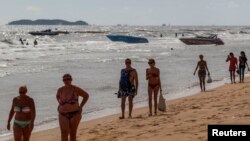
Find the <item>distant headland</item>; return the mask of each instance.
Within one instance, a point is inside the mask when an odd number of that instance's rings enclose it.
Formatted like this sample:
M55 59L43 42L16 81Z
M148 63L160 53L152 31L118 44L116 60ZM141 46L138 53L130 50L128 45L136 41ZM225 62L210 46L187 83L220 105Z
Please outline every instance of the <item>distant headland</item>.
M8 23L8 25L88 25L88 23L84 21L80 21L72 22L64 20L58 19L51 19L53 20L48 19L44 19L32 20L23 19L21 20L13 21Z

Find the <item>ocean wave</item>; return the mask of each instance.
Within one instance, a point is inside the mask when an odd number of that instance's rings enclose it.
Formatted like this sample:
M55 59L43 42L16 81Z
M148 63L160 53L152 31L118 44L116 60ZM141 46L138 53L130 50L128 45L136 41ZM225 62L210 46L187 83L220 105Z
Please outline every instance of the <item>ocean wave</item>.
M7 62L0 62L0 68L5 68L9 65L8 64Z
M10 45L14 45L15 43L10 39L3 39L5 40L1 40L0 42L5 43Z

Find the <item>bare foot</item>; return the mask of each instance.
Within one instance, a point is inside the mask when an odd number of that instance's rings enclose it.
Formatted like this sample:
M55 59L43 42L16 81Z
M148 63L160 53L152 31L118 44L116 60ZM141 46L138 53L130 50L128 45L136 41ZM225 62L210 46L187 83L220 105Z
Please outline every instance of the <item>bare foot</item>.
M152 113L151 113L147 115L150 116L148 117L152 116Z
M124 119L126 117L122 116L120 117L118 118L120 119Z

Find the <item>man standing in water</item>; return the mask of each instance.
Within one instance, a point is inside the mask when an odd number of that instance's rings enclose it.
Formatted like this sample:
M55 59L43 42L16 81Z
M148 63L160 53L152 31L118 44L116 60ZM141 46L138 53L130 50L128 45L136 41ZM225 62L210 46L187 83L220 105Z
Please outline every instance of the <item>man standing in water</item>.
M35 47L38 43L36 39L34 41L34 45Z
M24 45L22 38L19 39L19 40L22 45Z
M204 57L205 56L201 55L199 56L200 60L197 64L197 66L194 72L194 76L196 72L199 67L198 74L200 82L200 85L201 91L205 91L205 85L206 71L208 72L208 75L210 75L210 73L207 66L207 62L204 60L203 59Z
M121 99L121 107L122 115L120 118L120 119L124 119L125 117L125 105L127 97L128 97L129 103L129 118L132 118L133 103L133 99L135 95L136 97L138 90L138 77L136 69L132 68L131 65L131 61L130 59L126 59L125 62L126 68L125 68L121 70L121 75L119 83L119 90L118 95Z
M228 56L226 60L226 62L230 61L229 69L231 82L232 84L235 83L236 83L235 80L235 72L237 68L238 70L237 59L237 58L233 56L235 55L231 52Z

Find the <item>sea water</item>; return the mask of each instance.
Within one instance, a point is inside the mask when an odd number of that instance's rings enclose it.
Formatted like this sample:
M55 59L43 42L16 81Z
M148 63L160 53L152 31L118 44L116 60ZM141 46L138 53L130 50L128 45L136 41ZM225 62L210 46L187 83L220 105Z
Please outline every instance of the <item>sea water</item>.
M229 64L225 62L227 55L233 51L238 58L240 51L245 51L247 56L250 56L250 34L239 34L241 30L247 31L250 28L237 26L232 27L226 26L163 26L0 26L0 133L0 141L10 137L11 133L6 130L8 115L14 97L18 96L18 89L20 85L27 85L28 89L28 95L34 99L36 105L37 115L35 122L35 130L38 131L58 126L57 116L58 118L57 108L58 104L55 97L58 88L63 86L62 75L66 73L72 74L73 78L73 84L79 86L89 93L90 98L84 109L83 121L88 120L107 115L120 112L120 101L115 94L118 89L118 85L120 74L120 70L125 67L123 62L127 58L131 58L133 67L137 70L139 78L139 89L138 96L134 99L136 107L146 106L147 97L147 83L145 73L148 66L147 62L150 57L156 59L156 67L159 67L161 71L161 79L164 97L168 100L186 96L199 92L198 77L193 75L200 54L203 54L214 82L207 87L212 88L230 82L228 79L229 74L228 69ZM214 45L196 46L189 46L182 43L179 39L179 37L175 37L175 33L180 33L190 31L198 34L207 33L216 33L225 43L225 45L219 46ZM119 42L113 42L106 38L106 34L120 34L133 35L145 37L150 41L146 44L130 44ZM48 29L51 28L70 32L70 34L64 34L56 36L45 36L41 37L29 35L28 32ZM101 33L74 33L77 31L101 31ZM30 45L20 45L19 38L25 39ZM33 39L37 39L39 45L33 46ZM163 35L162 39L159 34Z

